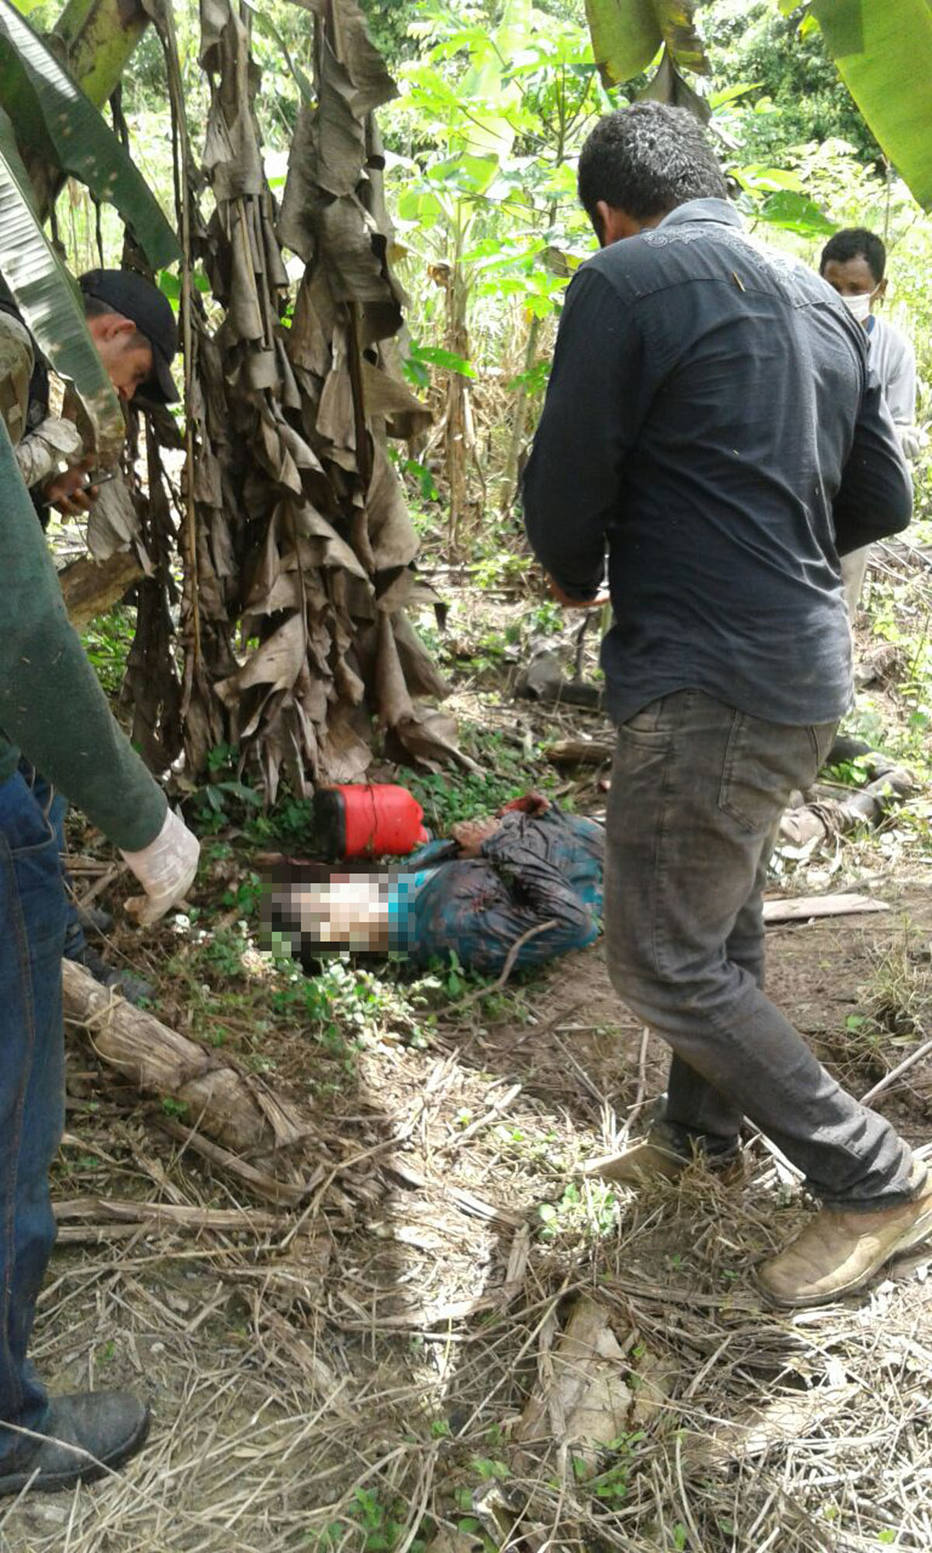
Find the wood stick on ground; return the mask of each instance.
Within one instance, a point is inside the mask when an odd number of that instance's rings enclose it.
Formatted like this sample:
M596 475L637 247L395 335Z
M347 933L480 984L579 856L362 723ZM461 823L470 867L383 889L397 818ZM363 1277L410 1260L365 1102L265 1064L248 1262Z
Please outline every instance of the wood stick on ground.
M547 746L543 752L548 760L555 765L590 764L600 765L612 761L614 754L614 745L607 741L571 739L564 739Z
M765 923L805 921L811 918L818 917L885 912L890 909L888 904L867 896L848 893L829 895L765 900L763 907L763 919Z
M129 1078L141 1091L171 1097L186 1106L199 1127L231 1150L261 1157L300 1143L312 1129L289 1104L251 1076L241 1074L226 1055L222 1057L164 1025L153 1014L132 1005L109 989L101 987L86 969L70 960L62 961L65 1022L85 1028L99 1057Z
M515 1083L493 1102L489 1109L471 1123L455 1136L435 1150L437 1154L450 1153L457 1150L477 1132L498 1118L507 1108L522 1090L522 1083Z
M633 1124L639 1115L646 1102L647 1068L647 1059L650 1037L650 1029L646 1025L642 1031L639 1050L637 1087L634 1102L627 1115L617 1143L617 1152L627 1147L630 1137Z
M57 1223L114 1223L183 1229L195 1232L205 1229L248 1232L265 1234L282 1228L282 1217L268 1212L245 1209L212 1209L199 1206L103 1198L89 1196L54 1203L54 1212Z
M218 1145L192 1128L167 1117L159 1117L159 1128L188 1149L237 1177L259 1198L279 1205L298 1206L318 1186L325 1173L322 1167L318 1168L308 1180L296 1181L281 1178L248 1162L235 1153Z
M114 864L101 873L89 887L76 895L77 904L84 909L90 906L97 897L107 890L125 869L126 865L122 864Z
M861 1103L867 1106L882 1093L888 1089L895 1081L911 1068L924 1056L932 1052L932 1040L926 1040L871 1088L862 1098Z
M555 1029L553 1033L553 1039L566 1059L577 1074L586 1090L595 1102L597 1106L601 1107L604 1097L600 1089L591 1079L577 1059Z
M444 1199L462 1213L517 1231L525 1221L525 1215L492 1203L463 1188L438 1178L428 1177L416 1169L400 1156L394 1156L384 1160L384 1168L409 1186L427 1191Z

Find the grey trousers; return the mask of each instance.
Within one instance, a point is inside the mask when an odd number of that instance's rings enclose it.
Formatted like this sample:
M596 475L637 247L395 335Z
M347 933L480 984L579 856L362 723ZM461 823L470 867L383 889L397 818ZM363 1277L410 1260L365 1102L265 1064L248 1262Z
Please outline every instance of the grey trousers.
M616 991L637 1017L663 1037L673 1050L665 1118L658 1127L675 1146L727 1152L734 1148L743 1115L757 1125L804 1174L808 1187L829 1207L866 1210L897 1205L915 1196L911 1150L883 1118L856 1102L821 1066L799 1034L765 994L762 892L778 822L791 790L811 784L831 745L836 724L797 728L773 724L736 711L699 691L683 690L653 702L619 729L608 808L604 920L609 971Z

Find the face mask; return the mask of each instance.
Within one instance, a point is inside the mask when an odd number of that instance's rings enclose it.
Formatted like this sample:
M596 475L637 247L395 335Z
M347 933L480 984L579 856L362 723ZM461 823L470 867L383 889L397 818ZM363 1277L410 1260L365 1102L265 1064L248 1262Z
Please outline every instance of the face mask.
M865 324L870 314L874 292L851 295L846 295L842 297L843 302L855 319L861 324Z

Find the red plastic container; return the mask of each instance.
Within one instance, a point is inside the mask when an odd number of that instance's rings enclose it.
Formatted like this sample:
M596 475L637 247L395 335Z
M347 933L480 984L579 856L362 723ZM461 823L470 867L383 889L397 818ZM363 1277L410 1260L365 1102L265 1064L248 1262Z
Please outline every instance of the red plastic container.
M431 838L423 825L423 808L406 788L392 784L348 784L318 790L315 796L315 820L319 840L331 855L345 859L391 855L401 857Z

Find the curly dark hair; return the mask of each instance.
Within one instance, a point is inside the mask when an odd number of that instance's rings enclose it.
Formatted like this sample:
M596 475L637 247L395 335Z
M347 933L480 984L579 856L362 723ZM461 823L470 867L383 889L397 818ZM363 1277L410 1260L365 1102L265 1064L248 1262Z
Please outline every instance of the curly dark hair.
M883 241L876 233L864 228L847 228L836 232L823 248L820 260L820 274L824 275L826 264L833 261L843 264L855 258L864 258L876 283L880 283L885 276L886 250Z
M726 182L709 139L699 121L687 110L646 100L601 118L582 147L578 169L578 195L596 229L599 225L596 206L600 200L640 221L663 215L680 205L695 198L727 198Z

